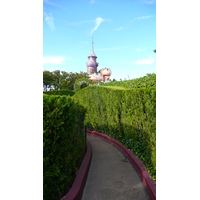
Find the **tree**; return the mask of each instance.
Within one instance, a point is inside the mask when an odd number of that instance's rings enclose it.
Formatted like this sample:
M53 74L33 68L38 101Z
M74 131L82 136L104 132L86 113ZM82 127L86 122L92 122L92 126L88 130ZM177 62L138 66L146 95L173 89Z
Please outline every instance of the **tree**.
M54 85L56 89L60 88L60 83L61 79L60 81L61 77L60 70L57 70L53 72L53 85Z
M89 79L88 74L85 72L75 73L71 73L73 72L68 73L64 71L61 71L61 76L60 74L59 81L60 81L59 84L60 89L65 89L74 90L74 85L76 80L81 78L85 78Z
M76 79L75 83L74 84L74 91L77 92L79 90L84 88L85 87L90 86L88 85L92 84L92 81L87 78L79 78L81 79Z
M47 70L43 71L43 82L45 86L46 84L46 87L49 85L53 84L54 79L53 78L53 74L49 71L45 71Z
M152 50L155 52L153 53L156 53L156 49Z

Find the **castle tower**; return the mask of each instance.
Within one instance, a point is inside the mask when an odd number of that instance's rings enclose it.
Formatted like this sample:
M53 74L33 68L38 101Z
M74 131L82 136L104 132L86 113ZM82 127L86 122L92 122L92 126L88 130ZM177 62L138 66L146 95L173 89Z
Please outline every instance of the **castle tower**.
M92 40L92 49L90 55L88 56L88 60L86 64L87 68L87 74L90 74L97 73L97 68L99 63L96 62L96 59L97 57L94 52L93 45L94 41L93 43L93 38Z
M97 68L99 64L99 63L96 62L96 59L97 57L94 52L93 45L94 41L93 43L93 37L92 40L92 49L90 55L88 56L88 60L86 64L87 68L87 74L89 75L89 79L93 81L91 82L100 82L98 81L108 82L110 81L111 71L111 69L109 68L103 68L98 72L97 73Z
M111 71L111 69L109 68L102 68L100 71L100 72L103 76L103 81L105 82L110 81Z

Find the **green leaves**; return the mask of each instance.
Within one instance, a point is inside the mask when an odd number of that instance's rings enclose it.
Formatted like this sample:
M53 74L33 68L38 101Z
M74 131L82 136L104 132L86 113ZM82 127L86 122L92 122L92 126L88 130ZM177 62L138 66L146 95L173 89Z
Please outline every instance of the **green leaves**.
M53 74L49 71L43 71L43 81L44 85L47 85L45 86L53 84Z
M74 102L72 98L68 96L48 95L43 94L43 99L43 192L44 196L43 199L49 200L60 199L70 188L73 182L76 172L80 165L84 156L85 152L85 139L82 133L84 126L83 124L86 110L80 105Z
M130 149L143 161L146 166L146 168L150 170L152 176L155 176L156 158L156 89L155 87L143 88L124 89L120 88L90 86L77 92L73 97L73 98L87 109L86 117L84 122L88 127L90 129L98 131L105 133L123 143L126 147ZM150 74L146 77L152 77Z
M121 87L122 89L122 87L131 89L132 88L146 88L155 87L156 85L156 74L146 74L148 75L140 78L129 80L121 81L117 81L106 83L105 86Z
M77 79L74 84L74 91L77 92L79 90L84 88L85 87L90 86L88 85L92 84L92 81L88 79L90 78L79 78L81 79Z
M43 92L43 94L52 95L60 95L61 96L65 95L68 96L66 95L73 96L75 93L73 91L65 89L61 90L56 90Z

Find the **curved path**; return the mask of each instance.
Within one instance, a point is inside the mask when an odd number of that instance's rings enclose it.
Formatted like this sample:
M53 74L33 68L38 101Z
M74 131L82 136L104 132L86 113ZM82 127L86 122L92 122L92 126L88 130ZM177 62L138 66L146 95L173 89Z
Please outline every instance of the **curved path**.
M112 199L119 200L130 200L134 199L141 200L148 200L149 198L146 192L146 190L143 184L135 170L129 162L124 156L117 148L110 144L98 138L93 136L87 135L87 140L91 143L92 147L92 159L91 164L86 183L82 197L82 200L108 200Z

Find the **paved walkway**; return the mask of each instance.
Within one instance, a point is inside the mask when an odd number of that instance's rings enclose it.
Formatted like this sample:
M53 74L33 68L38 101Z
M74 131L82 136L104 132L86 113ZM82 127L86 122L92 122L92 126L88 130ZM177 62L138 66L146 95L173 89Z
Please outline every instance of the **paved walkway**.
M110 144L96 137L87 135L87 140L91 143L92 147L92 160L90 169L88 175L82 198L82 200L113 200L111 199L120 200L147 200L149 199L144 186L136 172L132 166L125 158L123 154L116 148Z

